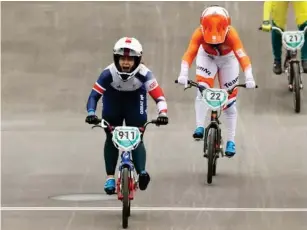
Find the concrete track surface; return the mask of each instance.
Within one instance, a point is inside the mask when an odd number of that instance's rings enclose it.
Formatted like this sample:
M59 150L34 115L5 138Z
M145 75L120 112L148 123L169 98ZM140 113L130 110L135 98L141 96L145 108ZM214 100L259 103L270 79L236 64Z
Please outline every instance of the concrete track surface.
M133 211L129 223L130 229L138 230L270 230L307 229L307 212L269 212L265 209L260 212L245 211L237 212L237 208L285 208L307 208L306 178L307 172L306 142L307 138L307 99L304 91L301 114L295 114L292 105L292 95L287 90L285 76L273 76L270 36L257 30L262 18L262 2L219 2L231 12L232 19L253 62L254 74L260 88L256 90L241 90L238 102L239 114L236 139L238 154L232 159L223 158L218 163L218 174L211 185L206 184L207 161L202 157L202 142L194 142L191 137L195 125L194 112L195 90L185 91L173 82L179 72L181 57L188 44L192 32L199 22L200 11L210 2L18 2L1 2L2 64L2 206L12 209L2 212L2 230L39 230L43 229L70 230L104 230L121 229L121 211L19 211L16 207L120 207L120 202L104 195L105 200L76 202L52 200L49 196L80 193L104 193L103 186L105 178L103 154L104 132L93 130L84 121L86 115L85 104L92 86L102 69L112 61L112 49L115 41L122 36L135 36L143 43L145 62L155 73L168 98L170 125L158 128L151 126L146 134L146 143L148 155L147 167L153 179L146 192L138 191L132 207L192 207L233 208L222 212L208 211ZM154 118L156 109L150 98L149 116ZM294 28L294 16L289 12L290 27ZM195 66L190 70L192 79L195 72Z

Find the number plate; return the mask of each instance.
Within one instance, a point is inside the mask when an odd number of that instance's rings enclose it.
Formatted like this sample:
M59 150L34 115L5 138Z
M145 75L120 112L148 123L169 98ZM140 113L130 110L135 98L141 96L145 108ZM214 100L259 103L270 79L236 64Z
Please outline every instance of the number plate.
M206 89L203 93L203 98L205 102L211 109L215 110L223 106L227 103L228 99L228 94L226 90L222 89L210 88L212 89Z
M126 151L133 149L138 145L141 140L141 134L138 128L134 127L120 126L121 127L116 127L113 132L113 141L115 144L118 149Z
M304 34L300 31L285 31L283 35L283 42L287 49L294 50L299 49L303 46L304 42Z

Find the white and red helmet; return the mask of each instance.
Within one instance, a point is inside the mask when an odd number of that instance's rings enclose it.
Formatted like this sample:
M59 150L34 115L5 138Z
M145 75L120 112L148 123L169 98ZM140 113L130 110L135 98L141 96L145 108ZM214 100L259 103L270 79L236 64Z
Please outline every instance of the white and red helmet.
M137 73L139 69L142 57L143 51L142 46L139 41L135 38L131 37L123 37L118 40L115 44L113 50L113 56L115 65L118 73L121 78L126 81ZM119 65L119 58L122 56L127 56L134 57L134 65L129 73L125 72L122 72L121 68Z

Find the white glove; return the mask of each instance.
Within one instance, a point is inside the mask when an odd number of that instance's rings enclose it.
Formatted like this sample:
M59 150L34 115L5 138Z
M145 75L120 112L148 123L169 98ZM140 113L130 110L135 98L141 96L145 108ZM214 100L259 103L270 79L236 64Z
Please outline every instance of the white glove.
M178 79L177 78L179 84L185 85L186 88L188 85L188 77L186 76L179 76Z
M188 85L188 74L189 66L187 62L186 61L182 61L181 65L181 69L178 79L177 79L179 84L185 85L186 88Z
M245 72L245 80L246 88L255 88L256 85L254 79L252 72L251 66L250 68L248 68Z
M255 88L256 85L254 79L246 79L245 84L246 84L246 88Z

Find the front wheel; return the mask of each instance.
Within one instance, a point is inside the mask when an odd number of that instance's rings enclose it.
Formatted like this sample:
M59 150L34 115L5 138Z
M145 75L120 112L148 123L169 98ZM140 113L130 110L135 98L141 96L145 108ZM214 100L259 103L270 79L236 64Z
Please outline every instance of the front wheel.
M293 84L293 93L294 105L294 109L296 113L299 113L301 109L301 80L300 71L300 67L298 62L292 62L291 65L291 70L290 72L292 76L291 77Z
M207 178L207 183L210 184L212 183L212 178L215 173L216 166L214 161L215 156L216 144L216 129L212 129L214 128L210 129L208 133L207 154L208 163Z
M213 168L212 175L215 176L216 176L216 169L217 163L217 159L215 159L213 164Z
M122 175L122 187L123 201L122 199L123 204L122 211L122 225L125 230L128 226L128 218L130 215L130 208L129 191L129 169L127 168L123 168Z

